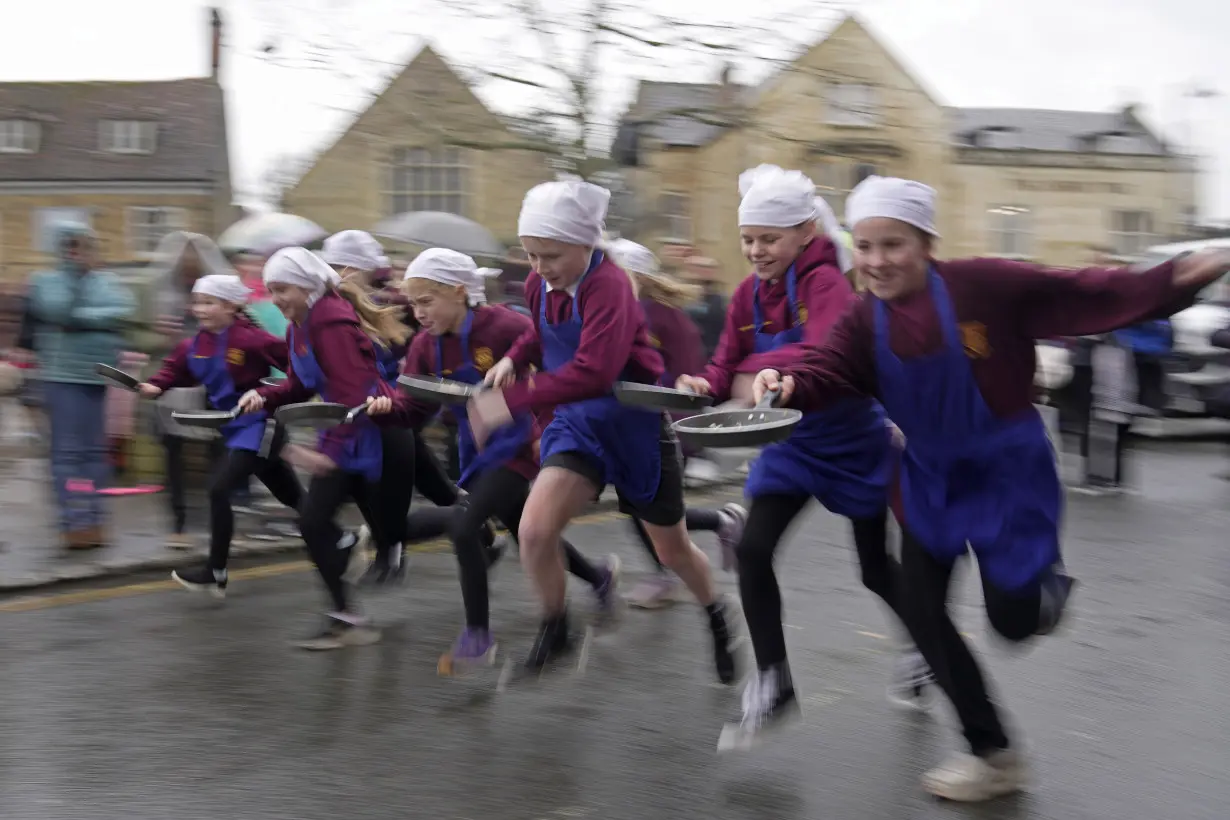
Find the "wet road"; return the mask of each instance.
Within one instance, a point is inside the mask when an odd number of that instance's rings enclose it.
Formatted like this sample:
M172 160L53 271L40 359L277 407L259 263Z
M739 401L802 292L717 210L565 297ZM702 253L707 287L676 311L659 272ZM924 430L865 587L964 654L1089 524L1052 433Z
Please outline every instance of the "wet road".
M842 521L817 510L799 527L781 561L794 672L804 697L805 725L749 756L719 758L713 753L721 722L737 714L738 692L711 684L700 612L690 605L659 613L628 612L617 632L594 639L583 676L561 672L496 693L495 675L460 682L437 677L434 663L459 626L460 608L450 555L416 554L406 590L366 600L388 630L382 645L314 656L287 645L313 628L321 598L312 577L295 564L238 573L224 607L151 581L45 599L0 599L0 814L7 820L143 818L401 818L530 820L573 817L648 820L1024 818L1140 820L1226 818L1230 782L1230 485L1212 476L1224 467L1224 453L1197 444L1177 457L1146 455L1142 498L1071 499L1068 530L1068 564L1084 582L1070 629L1021 656L990 639L968 573L957 592L962 626L979 645L1030 752L1036 783L1028 794L974 808L937 803L919 793L916 777L956 743L946 708L929 718L893 713L882 695L892 656L885 621L875 601L858 586ZM502 643L520 657L535 625L526 581L513 561L504 565L494 583L493 620ZM609 516L575 529L575 541L591 555L617 550L629 571L645 567L622 522ZM590 603L579 587L573 597L578 611Z

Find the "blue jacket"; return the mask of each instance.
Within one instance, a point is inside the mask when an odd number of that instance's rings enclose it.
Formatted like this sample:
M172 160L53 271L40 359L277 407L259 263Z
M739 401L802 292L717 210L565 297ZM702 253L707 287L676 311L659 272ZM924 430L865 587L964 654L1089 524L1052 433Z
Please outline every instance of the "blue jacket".
M124 346L123 331L136 308L135 298L113 273L95 270L79 271L62 258L58 269L37 272L32 276L28 293L29 308L35 324L34 341L41 381L102 385L103 381L95 372L95 363L115 365ZM74 236L85 237L91 235L85 226L61 226L57 236L57 248Z

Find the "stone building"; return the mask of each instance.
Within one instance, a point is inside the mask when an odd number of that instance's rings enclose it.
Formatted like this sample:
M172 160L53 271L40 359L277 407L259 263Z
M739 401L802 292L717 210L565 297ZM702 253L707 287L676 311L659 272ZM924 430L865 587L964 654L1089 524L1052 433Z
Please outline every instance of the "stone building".
M1174 152L1129 109L1111 113L947 108L855 17L847 17L827 37L755 88L734 84L727 71L713 84L641 82L635 99L622 121L612 150L638 200L638 208L657 217L639 228L635 238L658 244L682 244L718 261L724 280L732 285L745 274L736 225L738 173L756 163L769 162L807 172L840 217L848 191L869 174L903 176L923 181L938 189L942 256L993 254L1063 265L1082 263L1091 245L1109 245L1126 257L1154 242L1190 233L1195 223L1196 177L1192 160Z
M31 271L48 265L50 226L68 220L87 223L98 233L103 264L116 267L147 262L162 236L173 229L187 229L215 236L234 220L224 94L219 81L223 21L215 9L209 19L211 70L209 76L167 81L10 82L0 84L0 281L22 281Z
M309 218L331 231L370 228L381 219L404 211L431 210L457 213L484 225L505 244L516 244L516 220L525 192L536 183L552 178L547 153L527 149L531 139L514 131L510 125L485 107L462 78L431 48L425 46L330 147L323 151L303 177L283 195L282 209Z

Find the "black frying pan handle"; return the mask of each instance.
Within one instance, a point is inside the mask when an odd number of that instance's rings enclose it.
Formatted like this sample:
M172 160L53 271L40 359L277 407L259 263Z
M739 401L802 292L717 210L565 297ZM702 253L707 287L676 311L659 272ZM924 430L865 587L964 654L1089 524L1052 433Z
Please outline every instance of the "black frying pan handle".
M769 409L774 407L781 394L780 386L775 388L767 389L759 401L756 405L755 409L760 410Z
M359 416L367 414L369 405L365 404L367 403L351 408L344 419L343 423L353 423Z

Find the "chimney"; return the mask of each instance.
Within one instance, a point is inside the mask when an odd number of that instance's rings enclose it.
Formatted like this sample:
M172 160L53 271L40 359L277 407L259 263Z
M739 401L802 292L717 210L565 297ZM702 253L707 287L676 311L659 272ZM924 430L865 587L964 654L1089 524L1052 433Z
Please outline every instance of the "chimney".
M211 8L210 13L211 41L211 77L217 81L219 74L221 54L222 22L220 13L217 8Z

